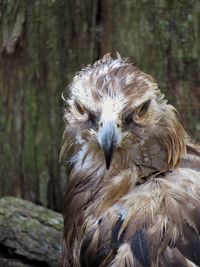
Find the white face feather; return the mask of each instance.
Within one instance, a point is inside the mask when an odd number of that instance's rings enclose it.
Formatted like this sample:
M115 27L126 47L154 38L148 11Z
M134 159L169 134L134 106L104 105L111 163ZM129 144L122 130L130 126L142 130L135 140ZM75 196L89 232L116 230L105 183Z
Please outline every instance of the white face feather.
M122 111L124 107L126 102L125 103L125 99L122 95L122 97L118 96L113 97L115 98L108 97L104 97L102 100L101 105L101 117L100 121L107 121L118 120Z

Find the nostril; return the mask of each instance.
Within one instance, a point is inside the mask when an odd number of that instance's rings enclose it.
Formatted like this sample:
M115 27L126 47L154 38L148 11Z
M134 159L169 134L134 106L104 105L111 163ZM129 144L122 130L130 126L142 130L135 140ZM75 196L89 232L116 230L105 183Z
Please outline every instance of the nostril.
M120 124L118 122L117 124L117 128L120 128Z
M103 125L102 121L100 124L100 127L104 126Z

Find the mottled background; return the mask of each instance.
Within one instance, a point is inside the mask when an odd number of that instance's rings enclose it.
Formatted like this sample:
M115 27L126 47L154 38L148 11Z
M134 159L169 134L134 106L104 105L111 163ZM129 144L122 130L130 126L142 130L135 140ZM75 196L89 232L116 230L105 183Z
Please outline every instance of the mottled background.
M146 72L154 76L170 101L180 112L181 120L187 130L196 140L200 140L200 24L200 1L194 0L181 0L177 1L165 0L26 0L0 0L0 196L11 195L22 197L56 210L61 210L62 197L65 185L66 171L64 164L59 164L59 152L62 144L63 122L62 118L63 112L61 97L63 91L67 92L67 87L75 72L86 65L93 62L107 52L119 52L123 57L127 57Z

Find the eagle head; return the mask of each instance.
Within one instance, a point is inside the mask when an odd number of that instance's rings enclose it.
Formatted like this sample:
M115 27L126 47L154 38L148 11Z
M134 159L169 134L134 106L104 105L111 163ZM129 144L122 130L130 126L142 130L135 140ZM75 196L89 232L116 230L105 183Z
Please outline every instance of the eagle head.
M100 60L82 70L76 74L70 86L70 90L71 94L67 102L68 107L64 116L67 122L66 132L67 140L61 153L63 153L70 144L77 144L77 151L84 143L91 150L101 153L105 166L108 170L116 156L118 158L117 162L122 164L124 168L132 161L137 165L161 171L177 166L181 157L185 154L185 142L187 135L178 121L174 107L168 104L161 93L155 80L149 75L141 71L134 65L120 58L114 59L108 54Z

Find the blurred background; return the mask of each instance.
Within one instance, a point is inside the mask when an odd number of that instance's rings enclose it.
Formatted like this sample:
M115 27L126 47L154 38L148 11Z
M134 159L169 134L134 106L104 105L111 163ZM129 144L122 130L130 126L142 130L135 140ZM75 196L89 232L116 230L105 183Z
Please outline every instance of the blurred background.
M169 101L179 110L182 123L189 133L196 141L200 140L200 1L196 0L184 0L175 1L167 0L40 0L0 0L0 196L12 195L32 201L58 211L62 210L62 200L67 174L65 164L59 164L59 153L62 144L63 122L63 104L61 100L61 94L64 90L67 96L67 87L76 72L88 64L92 63L106 53L111 51L114 56L117 50L123 57L128 58L144 71L155 77Z

